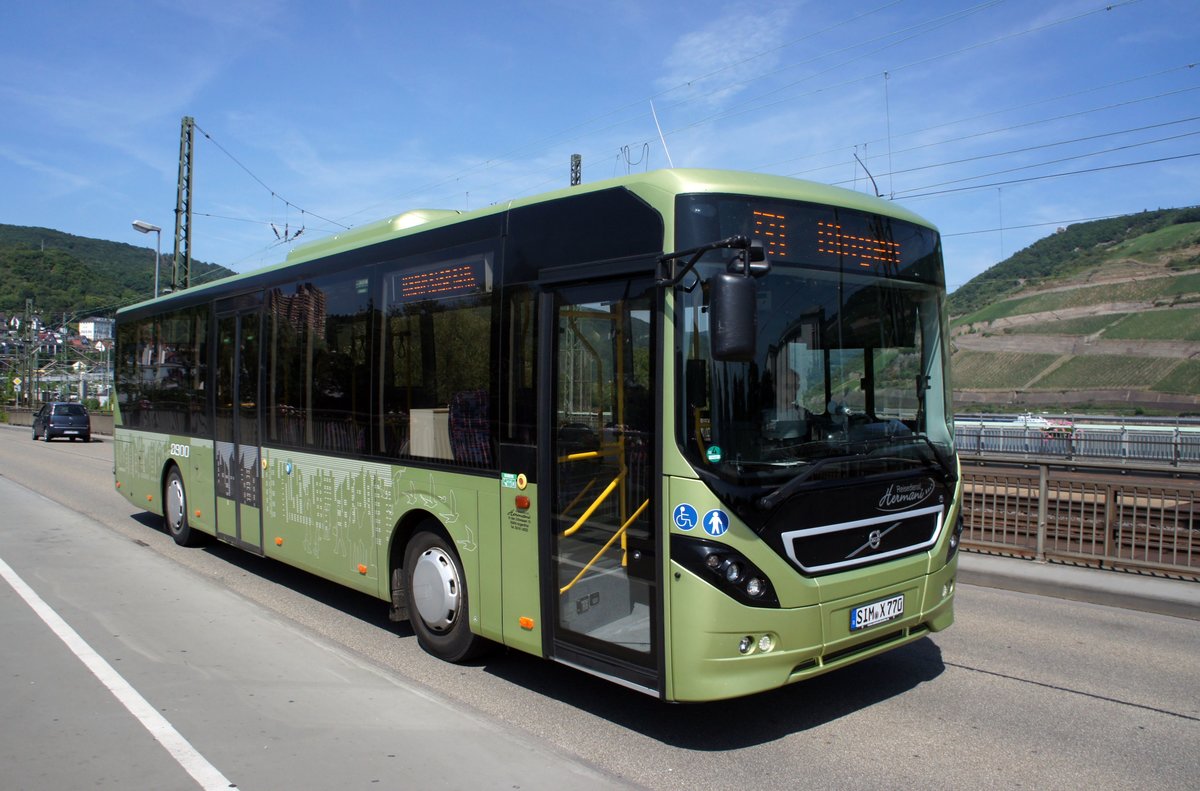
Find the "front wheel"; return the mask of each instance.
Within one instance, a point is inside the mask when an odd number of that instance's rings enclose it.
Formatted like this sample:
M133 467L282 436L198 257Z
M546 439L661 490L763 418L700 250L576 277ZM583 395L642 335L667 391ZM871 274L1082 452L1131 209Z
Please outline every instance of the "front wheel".
M414 536L406 549L403 576L411 624L422 648L436 657L451 662L464 662L479 655L487 648L487 641L471 631L469 623L468 593L461 564L453 547L440 533L422 530Z
M167 530L177 544L184 546L196 546L201 542L202 536L199 532L191 529L188 521L186 492L181 474L177 468L171 468L164 490L164 519Z

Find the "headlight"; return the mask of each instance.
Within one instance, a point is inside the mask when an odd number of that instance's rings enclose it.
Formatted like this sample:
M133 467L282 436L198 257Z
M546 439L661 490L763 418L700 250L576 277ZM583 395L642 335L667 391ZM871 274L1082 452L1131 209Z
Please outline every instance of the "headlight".
M963 517L960 511L949 541L949 546L946 558L947 563L953 558L957 551L961 542L961 538L964 528L964 522Z
M737 562L730 561L725 569L725 577L728 582L736 584L741 581L743 575L741 567Z
M738 551L722 543L677 535L671 535L671 559L743 604L758 607L779 607L779 601L767 576ZM751 638L750 649L756 642Z

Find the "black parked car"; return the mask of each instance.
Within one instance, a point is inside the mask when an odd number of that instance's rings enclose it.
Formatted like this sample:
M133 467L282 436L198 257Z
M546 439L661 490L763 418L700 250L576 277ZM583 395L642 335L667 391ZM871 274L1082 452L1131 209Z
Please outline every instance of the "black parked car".
M41 439L47 442L56 437L67 437L73 440L82 439L86 442L91 442L91 426L89 412L82 404L66 402L52 402L43 405L33 418L32 428L34 440Z

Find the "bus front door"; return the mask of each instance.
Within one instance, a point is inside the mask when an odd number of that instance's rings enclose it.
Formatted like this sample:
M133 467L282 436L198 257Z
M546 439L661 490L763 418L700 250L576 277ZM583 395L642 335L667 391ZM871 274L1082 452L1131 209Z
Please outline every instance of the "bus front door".
M258 308L244 308L217 313L217 328L215 398L215 477L217 500L217 538L262 555L260 446L258 411L261 367L259 358L260 312Z
M545 292L543 306L550 313L543 325L552 333L553 365L543 367L543 389L551 394L549 419L543 419L541 447L551 449L546 461L551 485L543 488L540 510L548 536L544 622L553 623L550 649L555 659L651 692L658 691L660 646L659 546L653 478L657 410L653 402L657 327L652 283L648 280L565 286Z

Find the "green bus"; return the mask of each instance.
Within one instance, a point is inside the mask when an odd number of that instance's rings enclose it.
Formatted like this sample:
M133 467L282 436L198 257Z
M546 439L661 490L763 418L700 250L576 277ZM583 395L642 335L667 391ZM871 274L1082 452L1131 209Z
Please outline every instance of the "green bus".
M119 493L163 518L173 539L186 546L210 537L312 572L390 603L393 621L408 621L422 648L446 661L467 661L496 643L556 661L669 701L710 701L778 688L909 643L952 624L961 493L950 403L944 276L939 235L927 222L889 202L790 178L724 171L671 169L618 178L468 212L418 210L295 248L284 263L123 308L117 315L115 483Z

